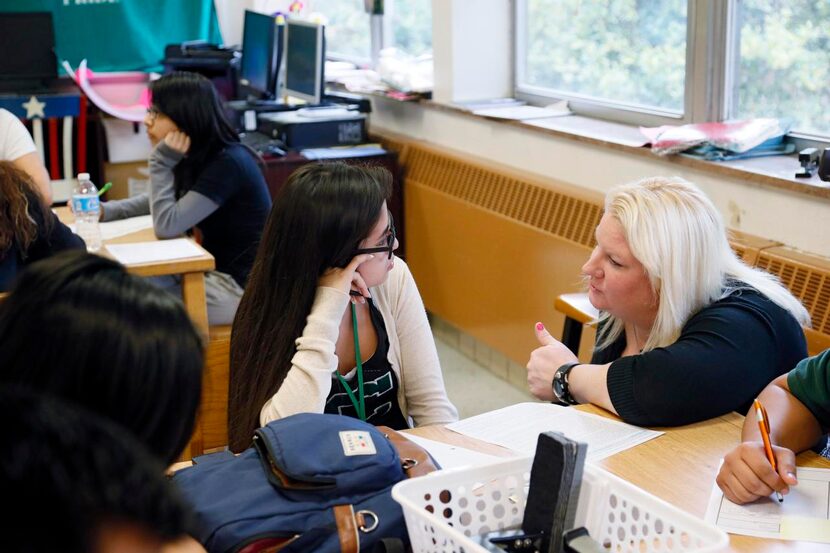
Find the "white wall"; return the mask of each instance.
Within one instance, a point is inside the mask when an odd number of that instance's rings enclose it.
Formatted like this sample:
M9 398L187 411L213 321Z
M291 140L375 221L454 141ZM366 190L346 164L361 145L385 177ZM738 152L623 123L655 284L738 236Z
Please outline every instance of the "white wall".
M377 99L370 119L373 130L386 130L428 141L449 148L572 184L604 192L614 185L650 176L663 175L679 175L701 186L717 205L729 226L752 234L777 240L800 249L830 257L830 201L728 178L674 164L656 157L652 159L628 155L619 151L535 132L408 103Z

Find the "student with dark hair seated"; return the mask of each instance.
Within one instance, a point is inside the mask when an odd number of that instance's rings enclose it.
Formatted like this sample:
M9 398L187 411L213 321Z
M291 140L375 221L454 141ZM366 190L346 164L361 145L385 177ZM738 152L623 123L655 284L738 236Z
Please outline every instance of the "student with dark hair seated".
M202 233L202 245L216 258L216 270L206 274L206 288L208 315L211 324L231 324L254 260L256 250L271 204L270 194L254 152L240 143L239 137L227 120L217 93L211 81L201 75L187 72L172 72L151 83L150 88L152 103L144 120L149 138L154 147L149 159L150 181L149 194L122 200L103 203L101 219L107 221L151 213L155 232L159 238L171 238L182 234L195 227Z
M229 438L232 451L240 451L248 446L255 429L273 420L302 412L342 414L397 429L418 425L443 424L457 420L457 411L447 397L434 341L420 294L407 265L393 256L398 244L387 203L391 193L392 175L384 168L351 166L343 163L307 164L294 172L280 191L266 225L248 285L232 328L229 406Z
M123 266L111 260L82 252L66 252L32 265L21 274L10 294L0 305L0 384L15 384L37 391L48 392L79 404L122 425L131 432L166 465L176 460L192 434L201 392L203 361L202 341L179 300L142 279L127 273Z
M193 530L190 511L163 473L163 467L143 446L119 426L75 405L13 386L0 386L0 467L0 495L7 503L3 516L2 550L7 553L113 553L182 550L178 545L188 543L187 533Z
M19 271L29 264L49 256L56 252L66 249L84 249L84 242L67 227L60 222L44 201L31 177L9 161L0 161L0 292L6 291Z

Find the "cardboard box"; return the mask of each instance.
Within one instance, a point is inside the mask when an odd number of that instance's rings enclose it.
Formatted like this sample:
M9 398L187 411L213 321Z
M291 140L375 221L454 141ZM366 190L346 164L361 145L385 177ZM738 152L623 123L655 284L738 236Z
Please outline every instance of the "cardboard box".
M104 181L101 183L96 183L99 187L108 182L112 182L113 186L105 195L106 200L124 199L147 191L149 186L149 175L147 161L142 161L124 162L118 163L108 162L104 163Z

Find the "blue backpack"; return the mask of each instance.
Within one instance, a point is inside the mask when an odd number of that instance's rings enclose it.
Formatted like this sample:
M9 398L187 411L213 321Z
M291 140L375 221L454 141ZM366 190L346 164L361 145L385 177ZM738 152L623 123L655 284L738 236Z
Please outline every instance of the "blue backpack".
M391 486L407 477L425 474L437 468L427 452L391 429L375 426L353 418L335 415L304 413L277 420L256 431L253 446L237 456L225 452L202 456L194 466L177 472L173 478L198 515L201 531L196 537L210 553L298 552L302 551L343 552L370 551L381 539L396 538L408 543L406 528L401 508L391 497Z

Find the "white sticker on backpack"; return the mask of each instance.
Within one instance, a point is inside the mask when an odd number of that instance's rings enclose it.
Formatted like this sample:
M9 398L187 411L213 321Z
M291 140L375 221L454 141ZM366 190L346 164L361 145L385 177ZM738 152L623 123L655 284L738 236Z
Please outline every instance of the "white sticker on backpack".
M364 431L341 431L339 434L345 456L366 455L373 455L377 453L375 446L372 440L371 435Z

